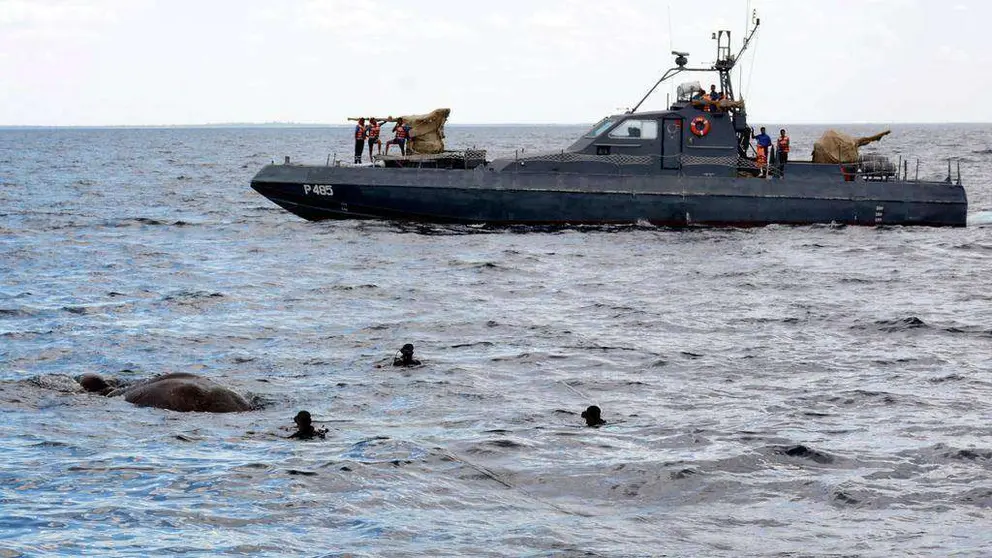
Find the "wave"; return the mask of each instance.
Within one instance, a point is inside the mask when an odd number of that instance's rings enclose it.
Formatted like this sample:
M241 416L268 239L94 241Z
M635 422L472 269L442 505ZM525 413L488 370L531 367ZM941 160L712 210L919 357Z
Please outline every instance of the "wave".
M828 453L813 449L801 444L796 445L774 447L773 451L777 454L809 460L821 464L832 464L836 459Z
M180 227L194 225L195 223L183 220L169 221L145 217L132 217L108 221L104 222L103 225L108 227L117 228L140 226L175 226Z
M9 318L16 318L29 317L35 315L34 312L25 308L0 308L0 319Z
M163 301L183 303L191 303L199 300L223 298L225 295L219 292L195 291L181 290L162 298Z
M967 222L967 226L983 226L992 225L992 211L980 211L972 214L968 215Z
M870 324L858 324L851 327L855 330L874 330L886 333L893 333L915 331L929 331L954 334L972 335L982 337L992 337L992 329L980 326L960 325L936 326L928 323L916 316L908 316L904 318L874 321Z

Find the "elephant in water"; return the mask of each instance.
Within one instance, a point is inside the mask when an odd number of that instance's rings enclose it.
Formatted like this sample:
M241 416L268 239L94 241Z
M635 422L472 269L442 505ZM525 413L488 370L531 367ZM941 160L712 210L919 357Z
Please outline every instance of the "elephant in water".
M171 373L119 388L115 380L108 381L96 374L85 374L78 378L79 383L85 391L113 397L122 395L126 401L139 406L153 407L181 412L210 412L219 413L247 411L253 409L250 403L239 394L206 378L188 373Z

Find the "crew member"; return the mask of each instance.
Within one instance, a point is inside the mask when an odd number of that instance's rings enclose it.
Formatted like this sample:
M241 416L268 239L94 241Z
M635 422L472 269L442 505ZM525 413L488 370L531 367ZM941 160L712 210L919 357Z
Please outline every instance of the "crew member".
M780 176L784 177L784 170L788 160L788 156L790 149L790 139L786 134L786 129L780 129L780 136L777 140L777 145L778 167Z
M716 91L716 87L715 84L711 84L709 96L711 101L719 101L723 99L722 93Z
M769 151L772 144L771 138L767 135L765 127L761 127L759 134L754 137L757 145L756 150L756 154L757 164L759 168L759 177L767 177L767 170Z
M723 99L723 95L716 90L715 84L711 84L710 91L708 95L708 100L715 104L708 105L708 111L715 112L718 110L718 106L715 103Z
M368 149L370 158L370 162L374 162L373 153L373 145L378 145L378 154L381 155L382 149L382 141L379 139L381 127L376 118L370 117L368 126L366 128L366 135L368 142Z
M394 134L394 139L390 140L386 142L386 155L388 155L389 147L392 145L398 145L401 151L401 155L406 155L405 145L407 140L410 136L411 127L405 123L403 117L397 119L396 123L393 129Z
M354 130L355 142L355 153L354 162L360 165L364 148L366 136L365 118L359 118Z

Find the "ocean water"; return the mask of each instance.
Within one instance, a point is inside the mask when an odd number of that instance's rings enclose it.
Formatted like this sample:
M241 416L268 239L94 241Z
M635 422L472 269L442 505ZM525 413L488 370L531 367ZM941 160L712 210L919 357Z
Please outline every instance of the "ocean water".
M947 157L958 157L971 204L968 229L793 227L674 231L641 226L543 231L417 226L385 222L303 222L250 190L250 177L268 161L349 159L350 142L345 128L0 129L0 556L956 556L992 556L992 126L898 126L878 149L921 163L921 177L944 178ZM261 410L236 414L180 414L73 391L66 378L86 371L133 380L167 372L197 372L265 403ZM577 126L448 127L448 145L488 147L491 155L565 147L584 129ZM291 442L292 417L303 408L330 430L326 440ZM794 156L807 152L824 127L792 126ZM388 363L403 343L415 343L422 366L398 369ZM602 406L606 426L585 429L578 414L590 403ZM845 127L865 135L884 126Z

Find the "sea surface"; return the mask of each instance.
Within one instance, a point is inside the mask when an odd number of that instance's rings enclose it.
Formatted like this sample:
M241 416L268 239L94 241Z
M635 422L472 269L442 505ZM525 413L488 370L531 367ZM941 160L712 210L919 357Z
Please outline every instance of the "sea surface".
M642 226L540 230L420 226L386 222L306 222L273 205L248 187L251 176L269 161L321 162L351 157L348 128L5 129L0 138L0 556L990 556L992 544L992 125L896 125L877 149L921 164L920 177L944 179L948 157L958 157L971 204L968 229L828 226L676 231ZM74 391L70 377L87 372L133 380L167 372L196 372L252 397L263 409L238 414L181 414ZM448 126L449 147L487 146L490 156L564 148L585 129L580 126ZM292 417L304 408L331 431L325 440L292 442ZM825 126L790 126L794 157L806 154ZM393 368L390 360L403 343L415 343L421 367ZM578 414L589 404L601 405L606 426L587 429ZM890 126L841 127L865 136Z

